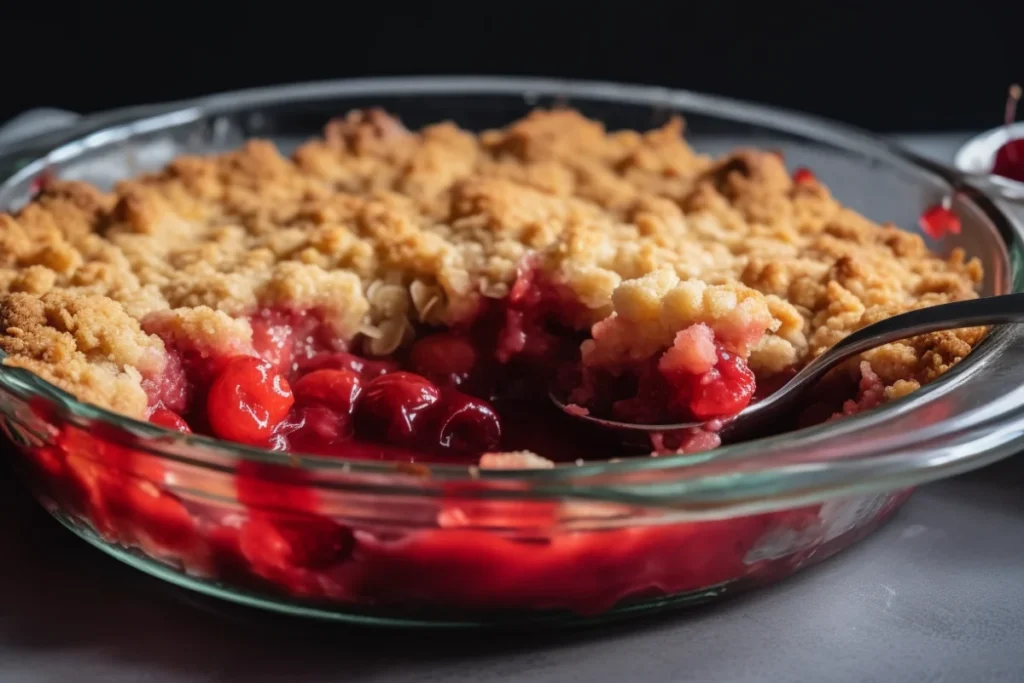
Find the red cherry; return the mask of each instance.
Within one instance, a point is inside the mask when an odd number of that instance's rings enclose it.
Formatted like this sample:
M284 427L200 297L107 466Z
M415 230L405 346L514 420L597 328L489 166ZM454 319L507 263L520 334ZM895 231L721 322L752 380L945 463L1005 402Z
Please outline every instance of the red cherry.
M1024 182L1024 139L1013 139L1003 144L997 151L993 166L992 173L1013 180ZM1022 92L1019 85L1014 84L1010 88L1005 111L1005 125L1010 126L1015 120L1017 106L1021 98Z
M263 443L272 435L275 428L286 417L294 402L292 392L286 380L281 376L270 362L255 357L243 356L230 360L211 385L207 399L207 416L213 433L221 438L244 443Z
M961 222L959 217L950 209L942 205L935 205L925 210L919 218L919 226L928 236L934 239L940 239L948 234L961 234Z
M340 413L322 404L313 403L304 406L299 410L300 427L288 436L288 444L295 450L307 452L323 452L324 448L350 436L352 423L349 414Z
M696 387L689 405L691 413L697 418L705 420L709 419L730 417L740 412L749 404L756 387L755 376L743 360L735 355L719 349L718 354L719 359L714 369L703 376Z
M310 373L302 377L293 384L292 390L297 400L304 403L317 403L322 404L346 415L351 413L362 387L362 380L354 371L343 369L322 369Z
M804 167L800 167L795 170L792 177L793 183L799 184L815 182L816 178L812 171Z
M445 395L438 412L437 420L438 428L438 442L442 449L450 450L466 453L482 453L495 449L500 445L501 435L501 425L497 414L490 404L482 400L454 391L448 391Z
M184 419L175 412L163 408L159 408L152 413L149 420L152 423L173 431L177 431L188 434L193 432Z
M1024 139L1015 139L1009 141L998 149L992 173L1010 179L1020 182L1024 182Z
M293 386L293 392L301 408L302 427L292 436L293 444L303 449L320 450L321 446L333 443L351 434L351 414L362 387L362 379L350 370L337 370L325 369L315 371L299 379Z
M421 376L406 372L394 372L375 378L366 385L356 406L356 428L370 437L381 438L396 444L410 444L416 441L417 432L432 408L440 400L440 392L437 387Z
M368 360L346 352L335 352L331 353L320 354L298 362L298 371L303 372L310 372L321 369L345 369L350 370L365 378L373 378L398 370L398 364L392 361L384 360Z
M464 337L447 333L439 333L419 339L413 346L410 352L410 366L413 371L442 386L450 385L459 386L467 380L477 364L477 352L469 340Z

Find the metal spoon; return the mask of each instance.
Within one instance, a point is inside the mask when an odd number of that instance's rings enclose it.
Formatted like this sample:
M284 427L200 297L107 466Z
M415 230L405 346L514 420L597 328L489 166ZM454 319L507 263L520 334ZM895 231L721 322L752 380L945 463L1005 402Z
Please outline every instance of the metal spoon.
M851 334L806 365L784 385L769 396L750 405L733 418L724 423L719 433L734 440L742 434L754 433L792 412L800 397L830 370L846 360L863 352L886 344L929 332L1002 324L1024 323L1024 292L943 304L899 314L865 327ZM549 396L556 406L570 416L602 427L622 431L634 437L648 437L651 433L681 430L700 426L706 422L694 422L660 425L626 423L579 413L571 409L552 392ZM650 438L644 438L645 446L650 447Z

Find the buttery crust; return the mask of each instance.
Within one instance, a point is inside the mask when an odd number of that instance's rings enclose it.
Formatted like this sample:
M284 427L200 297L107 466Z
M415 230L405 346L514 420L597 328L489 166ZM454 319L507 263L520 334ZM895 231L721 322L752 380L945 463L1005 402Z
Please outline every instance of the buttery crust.
M628 316L638 353L663 343L676 322L739 320L741 304L764 334L748 352L752 369L763 375L801 364L867 323L913 308L973 297L983 269L958 249L944 259L928 251L921 238L891 225L879 225L842 206L815 179L794 183L777 154L744 148L714 161L687 146L679 118L652 132L611 131L571 110L537 111L506 128L474 134L444 122L413 133L381 110L352 113L327 125L324 138L308 142L287 159L268 141L252 140L236 151L209 157L182 156L158 173L123 181L109 194L80 182L52 181L20 212L0 215L0 342L8 365L24 367L89 402L137 417L146 414L145 381L163 372L165 340L181 339L242 353L251 348L252 331L245 317L266 306L310 312L320 316L337 338L365 353L383 355L412 340L414 323L450 324L473 315L482 297L505 297L525 257L554 281L565 284L584 305L574 325L584 328L614 316ZM864 354L890 396L904 394L937 377L969 353L984 331L974 329L931 334Z

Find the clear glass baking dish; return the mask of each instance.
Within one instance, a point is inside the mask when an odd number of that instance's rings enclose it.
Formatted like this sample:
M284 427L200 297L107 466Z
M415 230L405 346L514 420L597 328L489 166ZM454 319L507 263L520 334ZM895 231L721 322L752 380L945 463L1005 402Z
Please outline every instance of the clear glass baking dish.
M176 434L87 405L21 369L0 368L0 408L4 429L19 449L11 456L40 501L74 533L126 563L183 587L247 605L322 619L386 625L454 626L560 624L611 618L708 600L778 579L832 555L870 532L900 505L918 484L982 466L1014 452L1024 425L1024 345L1016 328L994 329L975 352L942 379L905 398L845 420L693 455L562 465L550 470L484 471L462 467L389 464L275 453L198 436ZM29 196L33 178L45 170L106 186L127 175L158 168L180 153L208 153L236 146L248 137L272 138L285 150L316 134L329 118L359 106L383 106L413 127L447 118L473 130L504 125L537 106L568 104L614 128L649 128L676 112L686 117L689 141L700 151L716 153L745 144L781 150L791 167L808 166L844 202L872 218L914 230L922 210L950 196L964 230L930 245L941 252L959 245L985 262L984 294L1023 290L1021 224L952 173L866 134L818 119L726 99L657 88L531 79L431 77L327 82L240 92L89 117L68 129L28 140L0 155L0 208L16 207Z

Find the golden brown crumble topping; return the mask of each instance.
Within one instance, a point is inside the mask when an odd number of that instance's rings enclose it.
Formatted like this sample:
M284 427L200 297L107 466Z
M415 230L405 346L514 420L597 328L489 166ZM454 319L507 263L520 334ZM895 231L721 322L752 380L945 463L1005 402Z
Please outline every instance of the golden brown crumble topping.
M584 305L575 325L583 328L615 315L630 322L631 336L600 351L637 354L671 342L672 332L697 319L765 332L750 353L750 367L764 375L801 363L868 323L907 309L975 296L982 268L958 249L945 259L929 252L920 237L889 225L879 225L842 206L816 180L794 183L777 154L744 148L716 161L696 153L685 143L678 118L656 131L610 131L572 111L537 111L508 127L475 135L446 122L413 133L382 111L354 112L327 125L324 138L309 142L287 159L268 141L250 141L237 151L210 157L181 156L160 172L124 181L109 194L79 182L54 181L16 215L0 214L0 341L9 365L25 367L87 401L140 417L147 406L141 380L162 370L164 339L187 338L194 343L245 352L253 335L245 316L264 306L316 312L349 345L367 354L385 355L411 339L414 323L448 324L472 315L481 297L505 297L525 256L553 279L568 286ZM935 333L864 354L891 396L901 396L939 375L970 352L981 330Z

